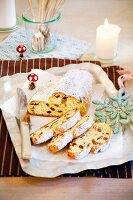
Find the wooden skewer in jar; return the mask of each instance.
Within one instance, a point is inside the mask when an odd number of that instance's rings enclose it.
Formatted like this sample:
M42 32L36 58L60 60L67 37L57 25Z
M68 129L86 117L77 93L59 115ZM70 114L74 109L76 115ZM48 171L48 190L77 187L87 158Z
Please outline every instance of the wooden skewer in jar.
M32 37L32 49L37 52L41 51L46 50L51 41L51 36L49 28L49 25L46 23L44 22L47 22L54 18L63 4L64 2L64 0L38 0L37 2L37 6L38 10L36 16L35 15L34 9L33 2L32 0L29 0L29 4L31 12L33 19L33 21L37 22L41 22L36 25L36 29L35 33Z

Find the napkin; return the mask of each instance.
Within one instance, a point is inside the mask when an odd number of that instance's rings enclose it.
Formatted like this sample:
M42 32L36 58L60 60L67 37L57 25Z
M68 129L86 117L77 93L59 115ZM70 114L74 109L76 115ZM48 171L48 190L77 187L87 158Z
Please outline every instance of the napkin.
M41 54L36 54L30 51L29 47L28 49L26 34L24 27L10 34L7 39L4 40L0 45L0 58L4 60L18 60L19 58L19 56L17 52L16 51L16 47L21 44L24 44L27 48L27 50L25 54L24 55L25 59L36 58L60 58L76 59L80 57L85 54L88 50L90 48L91 44L85 41L78 40L78 39L62 35L57 34L55 40L56 44L57 44L56 48L52 51L48 53L44 54L40 53Z

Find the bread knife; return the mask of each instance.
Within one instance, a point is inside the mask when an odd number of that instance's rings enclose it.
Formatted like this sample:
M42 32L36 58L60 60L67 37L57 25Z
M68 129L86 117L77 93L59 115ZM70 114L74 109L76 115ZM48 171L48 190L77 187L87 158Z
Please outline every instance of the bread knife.
M28 105L27 98L24 92L21 88L17 88L18 100L18 108L19 108L18 110L19 114L20 130L22 142L22 147L21 145L22 153L22 158L25 159L29 160L31 157L31 146L29 130L30 121L30 117L28 113L27 112L27 107Z

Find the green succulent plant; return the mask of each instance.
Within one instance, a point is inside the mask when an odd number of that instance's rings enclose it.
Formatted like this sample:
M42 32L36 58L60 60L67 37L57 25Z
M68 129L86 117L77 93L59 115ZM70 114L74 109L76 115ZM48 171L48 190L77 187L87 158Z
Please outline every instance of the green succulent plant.
M128 100L130 96L131 95L125 94L123 89L120 89L117 94L116 96L112 96L111 98L106 98L102 104L102 102L97 100L93 101L93 104L97 105L95 113L96 119L96 121L104 122L109 124L112 128L114 133L118 133L121 126L124 132L125 129L127 124L132 123L133 123L133 103L129 103Z

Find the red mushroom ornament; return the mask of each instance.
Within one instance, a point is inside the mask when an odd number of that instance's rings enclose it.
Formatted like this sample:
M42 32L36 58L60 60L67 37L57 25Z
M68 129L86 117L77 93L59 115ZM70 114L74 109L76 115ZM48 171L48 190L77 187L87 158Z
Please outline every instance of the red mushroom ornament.
M27 78L28 78L29 82L29 89L32 90L35 88L35 82L38 80L38 76L34 73L30 73Z
M21 44L22 45L19 45L16 49L17 52L21 54L19 56L21 60L23 58L23 54L26 50L26 46L25 46Z

